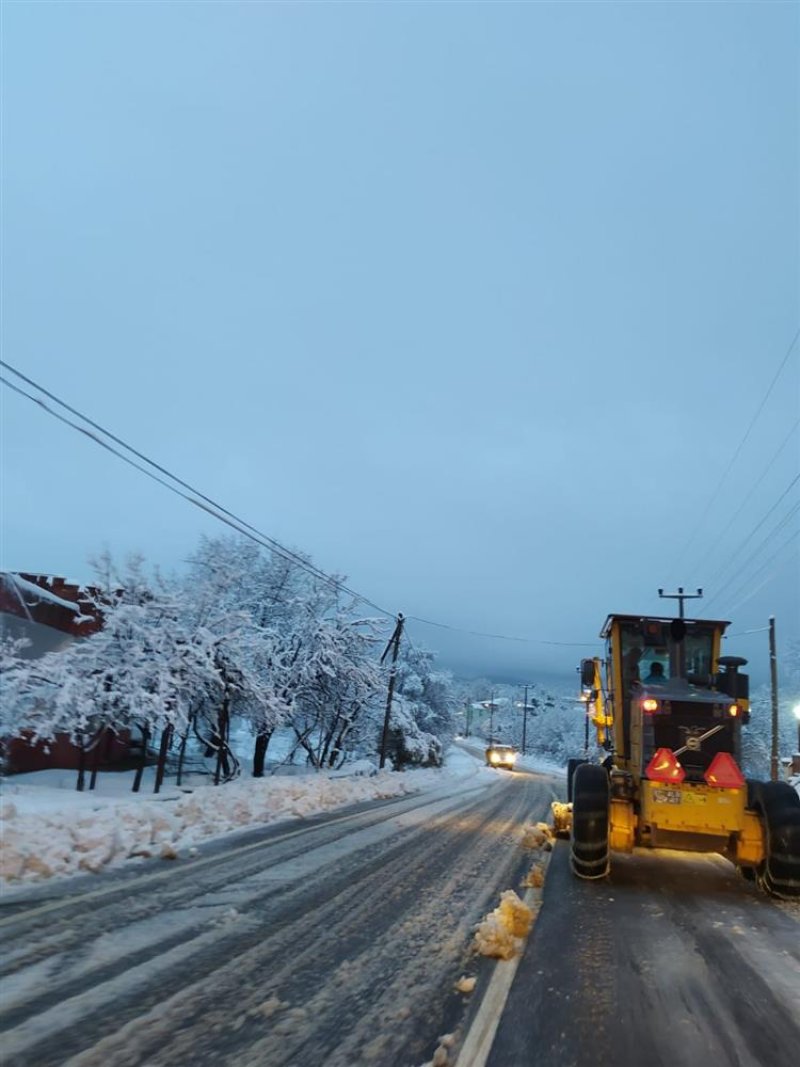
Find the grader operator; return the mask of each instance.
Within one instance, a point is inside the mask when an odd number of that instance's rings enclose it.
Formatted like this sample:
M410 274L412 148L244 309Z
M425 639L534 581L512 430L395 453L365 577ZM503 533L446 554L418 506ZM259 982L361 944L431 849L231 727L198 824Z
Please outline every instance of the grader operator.
M600 633L606 642L606 659L583 660L580 676L600 745L608 754L601 765L584 759L569 760L568 779L570 806L554 806L557 830L570 831L572 871L581 878L600 878L608 872L611 851L630 852L637 846L721 853L770 894L784 898L800 898L800 797L788 783L746 781L741 770L741 729L750 716L748 678L740 670L747 660L719 654L727 621L610 615Z

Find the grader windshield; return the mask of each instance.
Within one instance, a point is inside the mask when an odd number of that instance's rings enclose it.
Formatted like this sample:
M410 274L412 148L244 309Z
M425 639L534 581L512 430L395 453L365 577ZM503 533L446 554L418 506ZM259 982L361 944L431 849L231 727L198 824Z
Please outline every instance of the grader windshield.
M618 625L622 670L622 679L625 689L633 684L666 686L676 680L682 679L692 684L708 687L718 653L722 623L691 620L673 628L674 620L646 619L619 619ZM610 651L613 655L613 640Z

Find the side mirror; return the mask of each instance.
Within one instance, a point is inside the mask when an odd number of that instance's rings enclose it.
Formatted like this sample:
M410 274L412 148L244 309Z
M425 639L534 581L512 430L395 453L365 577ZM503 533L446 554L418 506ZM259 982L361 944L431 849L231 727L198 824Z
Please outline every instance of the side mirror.
M583 688L593 688L595 677L595 664L593 659L583 659L581 662L581 684Z

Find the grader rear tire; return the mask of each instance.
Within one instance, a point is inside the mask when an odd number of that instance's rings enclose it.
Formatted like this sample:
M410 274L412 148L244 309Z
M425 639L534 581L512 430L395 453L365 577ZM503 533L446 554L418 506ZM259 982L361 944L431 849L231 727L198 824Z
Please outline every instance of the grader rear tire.
M609 829L609 785L608 776L604 768L595 764L583 763L575 769L573 784L573 801L570 857L573 874L584 879L595 879L604 877L608 873L609 863L608 833Z
M758 870L758 882L768 894L783 899L795 899L800 897L800 797L794 789L786 783L778 782L760 783L755 793L755 807L760 811L764 823L767 848L767 857Z

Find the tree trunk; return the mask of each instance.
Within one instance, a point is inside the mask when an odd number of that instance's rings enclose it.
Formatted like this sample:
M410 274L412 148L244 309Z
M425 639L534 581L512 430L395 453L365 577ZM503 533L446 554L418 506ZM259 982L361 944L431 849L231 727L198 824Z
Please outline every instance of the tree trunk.
M253 770L253 777L260 778L264 776L264 771L265 759L268 747L273 731L271 730L261 732L256 736L255 743Z
M159 793L164 777L167 754L171 742L173 730L173 726L171 724L166 727L162 733L161 742L159 752L154 789L154 793Z
M223 700L218 719L218 740L217 757L213 784L218 785L223 774L227 779L230 772L229 764L226 751L229 725L229 701L227 695Z
M106 727L101 727L96 736L92 747L93 757L89 788L92 792L95 788L100 759L101 742L105 731Z
M78 774L76 787L77 791L84 791L85 787L85 779L86 753L82 735L78 740L79 753L78 758Z
M181 786L184 761L189 732L191 728L189 725L182 737L179 751L176 786Z
M132 792L139 792L146 763L147 753L147 747L149 739L149 729L143 725L140 728L142 735L142 749L140 761L135 776L132 788Z

